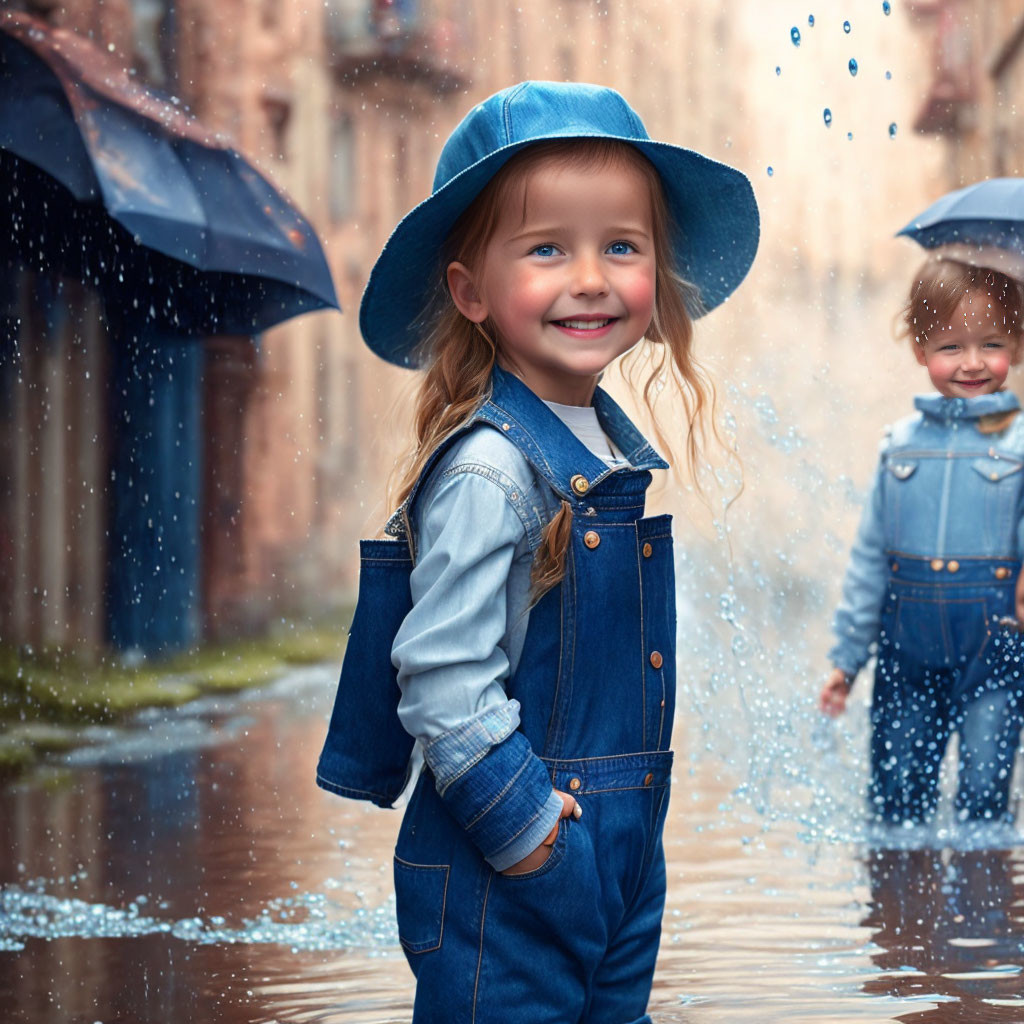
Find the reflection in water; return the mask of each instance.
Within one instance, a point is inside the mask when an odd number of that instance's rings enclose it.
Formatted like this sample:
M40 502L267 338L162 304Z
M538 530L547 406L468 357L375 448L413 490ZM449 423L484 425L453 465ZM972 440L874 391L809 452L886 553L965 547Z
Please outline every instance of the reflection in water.
M1022 1021L1024 989L1024 923L1020 916L1022 891L1015 889L1014 871L1021 868L1019 853L995 849L959 851L875 849L866 855L871 891L870 909L863 922L880 950L870 957L881 971L864 982L865 993L899 998L918 997L940 1000L934 1008L899 1016L897 1020L922 1024L946 1024L963 1021Z
M102 733L103 742L41 777L0 793L0 1020L7 1024L146 1024L150 1022L215 1021L225 1024L393 1024L411 1018L412 980L395 938L390 857L400 816L338 799L311 784L334 681L334 667L296 675L252 700L196 703L183 714L153 715L132 731ZM741 772L725 764L708 743L722 716L683 715L676 732L679 757L666 837L669 884L663 943L650 1007L655 1024L1024 1021L1022 931L1024 852L861 849L841 827L852 824L861 803L856 770L839 788L852 803L832 803L814 779L848 770L849 742L809 737L798 708L775 694L750 690L750 703L762 720L776 709L791 722ZM744 756L733 715L733 749Z

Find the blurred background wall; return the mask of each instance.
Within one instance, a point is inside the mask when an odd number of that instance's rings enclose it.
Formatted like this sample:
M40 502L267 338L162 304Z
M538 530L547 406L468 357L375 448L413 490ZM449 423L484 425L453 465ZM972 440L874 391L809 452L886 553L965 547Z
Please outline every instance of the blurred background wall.
M345 313L308 314L254 338L220 337L202 342L192 387L195 442L183 457L195 479L195 532L183 540L191 567L181 599L166 612L183 623L163 648L265 629L275 618L327 616L350 599L355 582L357 537L377 532L387 515L387 477L407 438L411 379L363 350L356 321L359 296L374 258L400 216L429 193L436 155L448 133L474 101L526 77L594 81L622 90L655 137L690 146L742 168L753 180L763 217L761 249L749 279L730 302L699 325L698 349L720 384L719 423L743 462L744 495L725 516L723 506L739 485L736 468L713 451L704 501L680 479L667 482L656 502L684 514L683 547L721 579L708 584L711 595L747 574L783 587L806 585L815 602L830 602L883 424L909 410L909 396L926 385L905 347L892 341L892 323L921 253L892 234L939 193L982 177L1022 173L1024 142L1017 106L1024 98L1024 16L1013 0L854 0L844 5L738 0L712 5L689 0L220 0L9 0L4 4L85 36L124 61L144 83L179 99L207 128L222 133L295 201L321 234ZM108 322L86 285L20 271L2 284L6 373L0 399L0 641L46 646L148 648L112 634L109 615L111 551ZM607 384L622 397L623 384L611 373ZM669 422L682 452L681 426Z

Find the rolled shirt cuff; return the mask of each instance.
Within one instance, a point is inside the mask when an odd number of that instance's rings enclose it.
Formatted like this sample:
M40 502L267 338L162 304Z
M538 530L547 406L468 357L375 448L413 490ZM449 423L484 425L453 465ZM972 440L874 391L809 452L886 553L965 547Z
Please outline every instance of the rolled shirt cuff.
M435 778L437 790L443 798L446 789L464 772L472 768L484 758L493 747L502 742L517 729L520 721L520 703L513 699L503 704L493 705L473 717L438 735L424 746L424 757Z
M533 752L528 740L521 732L512 732L505 740L494 746L444 785L437 779L438 794L453 817L496 870L502 870L514 864L540 845L557 821L561 808L561 799L554 791L547 768Z
M547 801L538 816L519 837L494 856L486 858L496 871L502 871L515 864L540 846L560 820L563 804L561 796L552 788Z

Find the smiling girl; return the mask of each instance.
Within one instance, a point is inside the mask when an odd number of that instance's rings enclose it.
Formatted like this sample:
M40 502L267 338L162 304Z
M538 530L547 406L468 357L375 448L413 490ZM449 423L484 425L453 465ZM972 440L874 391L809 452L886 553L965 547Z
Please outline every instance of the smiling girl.
M374 267L360 310L366 344L387 361L424 370L416 411L416 435L389 530L398 540L364 542L360 595L317 781L332 791L390 805L406 783L410 751L424 765L405 812L393 862L399 937L417 980L415 1022L638 1024L646 1020L667 881L661 840L670 775L675 673L674 574L670 517L643 515L652 472L668 466L597 383L608 365L643 344L653 371L645 389L676 399L690 428L685 447L694 466L712 393L692 354L693 319L725 300L745 276L757 246L759 215L745 176L687 149L650 140L636 114L614 90L574 83L526 82L490 97L467 115L442 150L432 196L402 219Z
M1006 820L1012 770L1024 716L1019 649L1012 620L1024 622L1024 423L1016 396L1003 388L1010 368L1019 358L1023 322L1021 285L999 272L934 258L919 270L902 317L905 331L936 392L915 398L916 414L892 426L883 443L879 467L850 558L834 626L837 641L830 654L834 667L821 694L821 708L830 715L842 713L853 678L877 649L872 709L870 813L878 820L891 823L924 821L935 809L940 765L952 732L959 734L957 811L961 820Z

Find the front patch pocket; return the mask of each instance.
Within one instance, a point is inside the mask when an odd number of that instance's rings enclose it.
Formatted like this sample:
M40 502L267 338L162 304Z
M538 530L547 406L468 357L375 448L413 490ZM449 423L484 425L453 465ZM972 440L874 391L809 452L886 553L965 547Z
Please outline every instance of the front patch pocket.
M398 928L401 945L409 953L423 953L439 949L442 942L447 887L450 870L450 865L418 865L403 860L396 856L394 860L394 877Z

